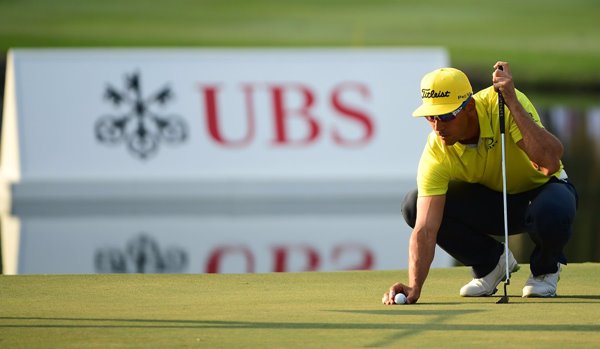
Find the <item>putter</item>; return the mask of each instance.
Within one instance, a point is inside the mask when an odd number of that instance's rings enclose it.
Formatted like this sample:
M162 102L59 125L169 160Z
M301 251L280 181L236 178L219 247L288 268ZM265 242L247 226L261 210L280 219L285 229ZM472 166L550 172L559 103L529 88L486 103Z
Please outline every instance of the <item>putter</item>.
M504 295L497 302L497 304L504 304L509 302L509 298L507 294L507 286L510 285L510 276L508 252L508 229L507 206L506 164L505 145L505 126L504 103L503 97L500 91L498 91L499 121L500 125L502 156L502 169L503 191L503 205L504 227L504 237L506 269L506 278L504 284ZM503 70L503 66L499 66L499 70Z

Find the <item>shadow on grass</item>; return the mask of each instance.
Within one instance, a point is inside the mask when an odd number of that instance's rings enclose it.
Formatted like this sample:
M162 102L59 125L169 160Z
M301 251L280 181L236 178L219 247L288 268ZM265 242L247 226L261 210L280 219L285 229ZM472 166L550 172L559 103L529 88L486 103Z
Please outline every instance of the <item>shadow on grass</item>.
M559 295L555 298L558 299L564 299L562 298L569 299L574 299L593 300L600 301L600 295Z
M377 323L280 322L225 321L215 320L174 320L99 318L53 317L0 317L0 328L43 328L72 329L149 329L213 329L236 330L373 330L396 330L392 334L367 346L376 347L389 346L409 337L416 336L425 332L440 331L446 332L455 331L484 332L591 332L596 333L600 331L600 325L580 324L491 324L449 324L448 321L457 316L486 311L482 310L410 310L406 309L401 312L391 312L383 310L330 310L334 312L380 315L386 314L422 315L430 317L426 323L401 322L403 321Z
M563 332L576 331L593 332L600 331L600 324L587 325L569 324L485 324L448 324L440 323L440 320L446 320L455 316L472 312L464 312L460 311L447 314L438 314L434 321L426 323L336 323L308 322L262 322L240 321L204 320L166 320L132 319L77 318L73 317L0 317L0 328L145 328L202 329L218 328L241 329L336 329L345 330L362 329L366 330L379 329L385 330L402 328L407 330L448 331L516 331L520 332L535 331L556 331ZM5 323L8 321L15 321L12 323Z
M558 295L555 297L535 297L523 298L519 296L514 296L514 298L518 299L518 302L510 303L515 304L543 303L550 304L600 304L600 295ZM513 296L509 297L512 298Z
M387 306L382 309L364 310L329 310L329 312L346 313L366 315L375 315L404 316L438 316L442 315L447 316L457 316L481 312L486 310L467 309L469 310L450 310L446 309L442 310L420 310L414 305L407 306L399 305ZM391 308L398 309L395 311ZM402 307L402 309L398 308Z

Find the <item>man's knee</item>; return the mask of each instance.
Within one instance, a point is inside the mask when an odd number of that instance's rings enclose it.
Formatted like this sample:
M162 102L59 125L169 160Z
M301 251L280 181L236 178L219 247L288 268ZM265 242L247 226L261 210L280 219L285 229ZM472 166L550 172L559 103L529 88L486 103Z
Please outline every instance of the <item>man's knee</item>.
M566 242L570 237L575 214L575 209L558 200L552 201L548 200L542 203L536 203L530 206L526 221L527 230L535 234L542 240L556 240Z
M407 224L412 228L414 228L416 221L417 210L416 206L418 194L416 189L406 194L403 201L402 206L402 214Z

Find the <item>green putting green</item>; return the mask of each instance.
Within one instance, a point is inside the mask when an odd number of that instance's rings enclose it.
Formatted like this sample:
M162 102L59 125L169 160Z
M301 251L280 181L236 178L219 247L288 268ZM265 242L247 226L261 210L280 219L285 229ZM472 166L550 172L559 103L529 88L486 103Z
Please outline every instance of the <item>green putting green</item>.
M485 346L501 346L505 348L596 347L600 340L600 264L573 264L563 267L558 297L550 299L520 298L520 291L529 273L526 264L513 276L509 288L510 304L495 304L500 295L481 298L460 298L457 290L471 278L468 268L432 269L420 302L413 305L385 306L381 304L381 295L393 282L407 280L407 271L371 271L316 273L165 275L66 275L0 276L0 345L4 348L341 348L365 347L478 348Z

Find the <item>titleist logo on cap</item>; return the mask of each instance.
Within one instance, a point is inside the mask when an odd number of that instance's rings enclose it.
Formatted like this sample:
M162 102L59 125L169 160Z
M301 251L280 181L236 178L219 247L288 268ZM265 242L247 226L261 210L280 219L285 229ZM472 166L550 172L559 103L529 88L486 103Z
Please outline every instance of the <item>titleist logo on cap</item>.
M449 97L450 95L450 91L446 91L444 92L428 89L422 89L422 97L420 98L436 98Z

